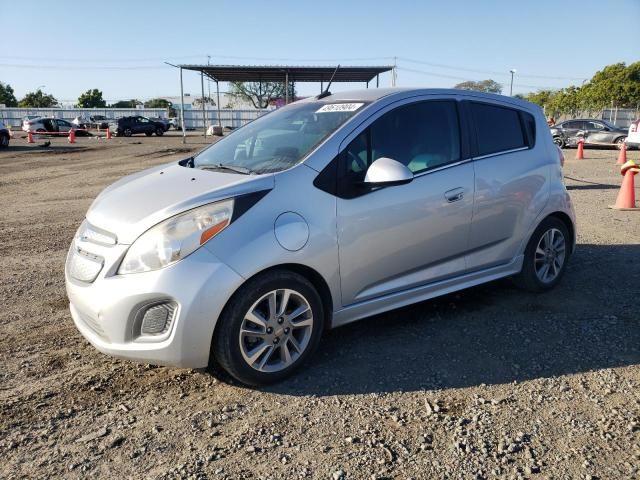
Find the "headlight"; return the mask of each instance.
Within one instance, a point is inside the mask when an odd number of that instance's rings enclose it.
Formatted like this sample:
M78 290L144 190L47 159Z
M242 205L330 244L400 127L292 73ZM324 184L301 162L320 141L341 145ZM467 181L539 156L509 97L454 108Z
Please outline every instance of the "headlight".
M230 199L196 208L163 221L142 234L129 248L118 270L118 274L128 274L156 270L175 263L189 255L228 226L231 220L234 201Z

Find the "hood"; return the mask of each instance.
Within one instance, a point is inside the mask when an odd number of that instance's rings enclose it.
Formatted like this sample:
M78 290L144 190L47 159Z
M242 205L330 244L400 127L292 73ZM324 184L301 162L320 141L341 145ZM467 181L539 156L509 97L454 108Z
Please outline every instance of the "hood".
M173 163L142 171L123 178L102 191L90 207L86 216L89 223L116 235L119 244L129 244L148 229L167 218L190 209L216 201L260 190L272 189L274 185L273 174L263 175L247 175L209 171L185 167Z

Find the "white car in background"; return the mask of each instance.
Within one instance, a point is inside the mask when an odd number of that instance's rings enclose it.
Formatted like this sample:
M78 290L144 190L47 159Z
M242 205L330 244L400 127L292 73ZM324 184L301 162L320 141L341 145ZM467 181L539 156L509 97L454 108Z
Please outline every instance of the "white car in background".
M630 124L627 137L626 142L628 148L632 148L639 149L640 147L640 120L636 120Z

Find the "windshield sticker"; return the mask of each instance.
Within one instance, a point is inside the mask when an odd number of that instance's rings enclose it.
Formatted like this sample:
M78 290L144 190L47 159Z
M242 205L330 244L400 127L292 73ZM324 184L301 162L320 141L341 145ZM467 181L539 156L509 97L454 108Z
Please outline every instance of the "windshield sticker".
M351 112L355 111L361 107L365 103L339 103L335 104L328 104L323 106L315 112L317 113L336 112Z

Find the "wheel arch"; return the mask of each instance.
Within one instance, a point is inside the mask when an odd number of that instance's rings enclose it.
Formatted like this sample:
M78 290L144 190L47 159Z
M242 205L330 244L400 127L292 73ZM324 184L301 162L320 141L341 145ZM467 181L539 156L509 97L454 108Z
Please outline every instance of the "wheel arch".
M571 254L575 249L576 238L575 235L575 227L569 215L564 212L560 211L556 211L549 214L542 219L538 224L539 225L545 220L550 217L554 217L558 219L564 223L566 227L569 232L571 240Z
M268 272L277 271L289 271L302 276L312 284L320 296L324 312L324 328L327 330L331 328L333 313L333 300L330 288L323 276L314 269L306 265L295 263L284 263L271 266L260 271L245 279L234 291L227 300L221 312L226 309L231 300L246 283L255 278ZM216 326L214 330L214 337L219 324L216 320Z

